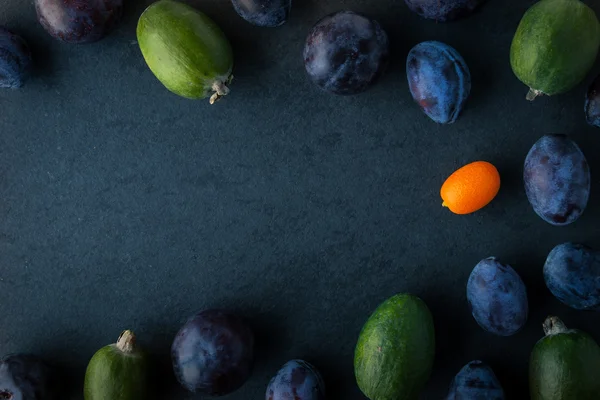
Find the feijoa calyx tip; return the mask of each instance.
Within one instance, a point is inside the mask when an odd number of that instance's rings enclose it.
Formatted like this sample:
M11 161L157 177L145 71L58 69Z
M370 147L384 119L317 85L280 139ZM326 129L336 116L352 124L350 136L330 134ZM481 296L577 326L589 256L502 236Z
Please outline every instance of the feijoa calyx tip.
M543 329L546 336L548 336L567 332L568 330L565 324L558 317L554 316L548 316L543 324Z
M130 330L126 330L121 333L116 343L117 348L124 353L131 353L135 351L136 347L136 338L134 333Z

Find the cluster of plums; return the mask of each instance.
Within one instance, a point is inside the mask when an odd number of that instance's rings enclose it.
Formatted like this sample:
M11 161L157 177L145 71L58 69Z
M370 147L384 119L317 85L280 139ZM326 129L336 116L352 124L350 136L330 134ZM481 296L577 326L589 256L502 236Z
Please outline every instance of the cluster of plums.
M525 285L517 273L511 266L502 263L492 257L483 260L477 264L471 273L467 285L467 299L474 318L483 329L491 333L502 336L510 336L520 331L527 321L528 313L528 301ZM548 255L543 268L543 274L547 287L556 298L567 306L579 310L600 310L600 253L582 244L564 243L555 247Z
M342 95L356 94L364 91L374 83L384 72L387 66L389 57L389 42L387 34L376 21L350 11L343 11L325 17L313 27L307 38L304 50L304 61L307 73L313 82L323 89L332 93ZM455 49L441 42L435 41L427 41L417 45L410 51L407 61L407 75L410 91L415 101L430 118L438 123L446 124L455 122L463 108L471 89L470 72L463 58Z
M588 202L590 190L590 172L586 158L576 143L564 135L546 135L537 141L530 150L526 158L524 168L524 179L526 195L535 212L545 221L553 225L561 226L573 223L583 212ZM495 334L505 336L514 334L520 330L526 322L528 314L528 304L525 286L519 276L510 266L501 264L494 258L488 258L478 263L470 275L467 287L467 296L474 318L483 329ZM573 308L583 310L600 309L600 253L581 245L568 243L557 246L549 255L544 267L544 278L549 289L560 301Z

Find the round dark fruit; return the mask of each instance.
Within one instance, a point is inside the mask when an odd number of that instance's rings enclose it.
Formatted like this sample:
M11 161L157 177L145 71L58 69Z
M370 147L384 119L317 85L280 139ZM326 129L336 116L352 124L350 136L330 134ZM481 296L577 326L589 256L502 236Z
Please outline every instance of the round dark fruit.
M5 357L0 360L0 399L5 400L52 400L56 399L57 392L50 368L42 361L33 355L23 354L13 354Z
M584 110L585 110L586 120L589 124L593 126L600 127L600 74L591 84L586 95Z
M240 317L222 310L205 310L189 319L177 334L172 345L171 353L174 371L177 378L181 385L189 391L212 396L219 396L228 394L240 388L251 374L253 360L254 336L252 331L249 327Z
M469 277L467 285L467 298L470 309L475 320L483 329L491 333L502 336L509 336L515 334L523 328L528 318L528 300L525 285L515 270L510 266L499 262L493 256L479 262L474 268Z
M453 47L438 41L427 41L417 44L408 54L406 67L409 89L413 98L427 116L437 123L446 124L454 123L462 111L469 96L471 88L471 77L469 69L464 59Z
M265 400L325 400L325 386L322 377L316 368L308 362L301 360L291 360L284 365L271 380L267 388Z
M567 225L577 220L585 210L590 194L590 170L585 156L577 144L565 135L554 134L544 136L533 145L526 158L523 173L526 195L535 212L544 220L552 225L561 226Z
M26 43L21 37L10 31L4 28L0 27L0 88L20 88L29 75L32 67L32 62L31 53Z
M304 61L307 73L312 81L324 90L341 95L349 95L362 92L372 85L383 72L387 66L389 57L389 43L387 35L377 22L366 17L350 11L342 11L325 17L315 24L307 37L304 52Z
M405 0L405 2L411 11L415 12L422 17L440 22L446 22L456 20L468 16L474 12L486 0Z
M242 18L254 25L264 27L277 27L283 25L287 20L289 16L292 0L232 0L232 3L235 10Z
M112 30L120 19L122 14L123 0L35 0L35 4L39 22L51 36L68 43L90 43L101 39Z
M470 362L460 370L453 380L446 400L505 400L504 391L494 372L488 365L481 361L477 360Z

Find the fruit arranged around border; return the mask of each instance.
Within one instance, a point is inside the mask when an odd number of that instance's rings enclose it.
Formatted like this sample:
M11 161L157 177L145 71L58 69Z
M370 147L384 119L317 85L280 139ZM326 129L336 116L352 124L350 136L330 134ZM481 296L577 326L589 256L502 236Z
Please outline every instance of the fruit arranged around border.
M435 334L432 316L426 304L419 298L410 294L398 294L381 303L365 323L359 336L355 351L354 367L357 384L362 392L371 400L417 399L421 391L429 379L433 366L435 350Z
M572 223L578 219L586 208L590 192L590 170L585 156L577 144L565 135L545 135L532 146L526 158L523 172L526 195L535 212L545 221L553 225L562 226Z
M467 285L467 300L473 316L481 328L491 333L502 336L511 336L521 330L527 321L529 310L526 287L520 277L512 267L497 261L493 256L479 262L472 271L469 277Z
M563 93L573 88L585 78L595 62L600 44L600 24L593 10L579 0L541 0L533 5L524 15L518 27L510 49L510 62L515 75L530 88L527 99L532 100L541 95L553 95Z
M29 76L32 69L32 56L28 46L24 39L7 29L0 27L0 88L11 88L13 89L22 87L25 81Z
M466 63L460 54L453 47L438 41L425 41L412 48L407 57L406 69L409 87L412 97L428 117L439 124L451 124L457 120L469 96L471 88L471 75Z
M96 352L90 361L86 370L84 385L84 400L135 400L148 398L149 391L148 386L148 361L146 356L139 348L136 343L136 338L132 331L126 330L119 337L116 343L105 346Z
M440 190L440 195L443 201L442 205L451 211L456 214L469 214L479 210L489 204L495 197L499 191L500 187L500 176L497 170L491 163L483 161L476 161L462 167L449 176L443 184Z
M544 265L543 273L547 287L558 300L572 308L582 310L591 310L600 311L600 253L584 245L572 243L564 243L555 247L549 254Z
M229 86L233 77L233 53L230 43L221 29L205 14L183 3L167 0L160 0L147 8L140 16L137 27L137 38L143 56L149 68L168 90L187 99L201 99L209 97L212 104L230 92Z
M347 95L356 94L364 91L373 84L384 72L387 67L389 59L389 41L387 35L378 22L351 11L341 11L327 16L318 21L307 36L303 54L305 67L310 79L318 86L326 91L340 95Z
M137 33L141 52L152 73L172 92L190 99L210 97L211 104L229 92L233 69L233 50L223 31L206 15L183 3L161 0L147 8L138 20ZM362 392L372 400L416 399L432 373L435 346L433 319L425 303L416 296L401 293L383 302L368 319L360 334L355 351L355 377ZM511 48L511 65L516 75L531 88L527 98L566 92L583 80L594 62L600 45L600 25L593 11L578 0L541 0L526 13L517 30ZM254 334L241 318L221 310L206 310L191 318L179 331L170 350L176 378L187 390L209 395L225 395L239 389L250 376L254 357ZM376 21L348 10L326 16L315 25L307 37L303 54L307 74L316 85L331 93L346 95L366 91L386 71L391 47L386 33ZM562 135L548 135L539 140L527 155L524 171L526 194L536 213L552 225L566 225L576 220L586 208L590 190L590 171L584 155L574 142ZM567 329L558 318L550 317L544 324L546 336L534 347L529 368L532 400L597 400L600 382L592 372L600 370L600 348L587 333ZM436 40L417 44L409 53L406 65L410 93L428 117L440 124L454 123L461 113L471 90L471 75L465 61L455 49ZM483 260L472 270L467 286L467 298L474 318L484 330L502 336L514 335L527 321L529 307L525 285L514 269L491 258ZM126 330L115 344L103 347L89 361L84 384L85 400L134 400L147 397L147 358L135 347L133 334ZM578 310L600 309L600 253L579 244L566 243L553 248L544 265L544 278L550 291L563 303ZM90 43L101 39L114 29L122 15L122 0L34 0L40 24L54 37L67 43ZM460 168L445 181L440 192L445 205L455 214L468 214L483 208L495 198L500 187L500 175L492 164L479 161ZM34 356L12 355L0 360L0 399L47 400L57 399L50 369ZM267 386L266 400L325 400L325 384L316 368L303 360L292 360L283 365ZM468 398L504 399L503 389L491 368L480 361L472 361L461 369L452 382L447 400ZM20 88L32 69L32 57L24 39L0 27L0 87ZM261 27L277 27L288 21L292 0L231 0L235 11L248 22ZM443 23L471 14L484 0L405 0L410 9L423 16ZM586 94L585 113L589 125L600 126L600 77L596 78Z
M575 329L568 329L558 317L550 316L545 321L543 325L545 336L537 342L531 354L529 365L529 375L531 400L564 400L568 399L587 400L597 400L600 392L600 380L597 375L600 370L600 348L593 338L586 333Z

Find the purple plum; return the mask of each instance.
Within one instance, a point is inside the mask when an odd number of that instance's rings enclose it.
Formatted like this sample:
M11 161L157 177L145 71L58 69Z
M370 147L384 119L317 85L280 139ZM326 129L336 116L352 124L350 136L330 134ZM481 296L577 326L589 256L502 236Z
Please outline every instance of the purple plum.
M121 18L123 5L123 0L35 0L35 4L39 22L51 36L68 43L90 43L101 39L110 32Z
M58 399L56 383L53 379L52 373L49 367L42 361L33 355L23 354L13 354L5 357L0 360L0 399L13 400L51 400Z
M31 53L26 43L21 37L10 31L0 26L0 88L20 88L30 74L32 67L32 60Z
M228 394L236 390L244 384L251 374L254 356L254 336L252 330L240 317L222 310L205 310L190 318L178 332L172 345L171 353L175 375L183 387L190 391L206 395L219 396Z
M406 68L409 87L412 97L428 117L439 124L449 124L455 122L459 116L466 102L471 90L471 79L470 72L462 56L453 48L441 42L435 41L426 41L415 46L409 53Z
M477 323L485 330L491 333L502 336L509 336L515 334L525 325L528 315L528 300L525 285L514 269L497 261L493 256L479 262L470 274L467 285L467 299L473 316Z
M546 135L537 141L530 150L526 158L524 168L524 183L527 197L535 212L544 220L552 225L563 226L571 223L578 219L585 209L589 198L590 190L590 172L586 158L575 142L563 135Z
M356 94L364 91L375 82L384 71L387 66L389 57L389 43L387 35L377 22L351 11L342 11L325 17L316 23L307 37L304 52L304 62L308 75L313 82L323 89L332 93L340 95L347 95Z
M470 362L461 369L452 382L449 393L446 400L504 400L505 398L503 389L492 369L486 364L478 360Z
M266 400L325 400L325 388L323 380L319 372L314 366L303 360L291 360L285 364L271 380L267 388L266 395Z
M232 3L236 12L244 19L254 25L264 27L277 27L283 25L288 19L291 8L292 0L232 0Z
M544 265L544 278L547 286L554 296L563 303L575 309L600 311L600 253L584 245L571 243L565 243L555 247L549 254Z
M445 22L455 20L469 15L482 4L486 0L404 0L410 10L425 18L434 20L438 22Z
M586 96L585 104L584 108L585 108L586 119L589 124L593 126L600 127L600 74L593 82L590 86Z

